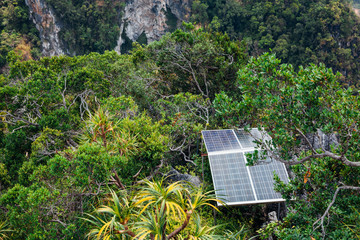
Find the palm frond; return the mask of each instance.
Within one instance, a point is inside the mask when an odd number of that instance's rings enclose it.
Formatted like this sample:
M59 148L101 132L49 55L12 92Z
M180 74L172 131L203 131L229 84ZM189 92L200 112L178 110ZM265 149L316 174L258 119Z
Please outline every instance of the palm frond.
M6 221L2 221L1 223L0 221L0 240L4 240L9 238L8 232L9 233L11 232L14 231L8 228L6 227L8 227L8 223Z

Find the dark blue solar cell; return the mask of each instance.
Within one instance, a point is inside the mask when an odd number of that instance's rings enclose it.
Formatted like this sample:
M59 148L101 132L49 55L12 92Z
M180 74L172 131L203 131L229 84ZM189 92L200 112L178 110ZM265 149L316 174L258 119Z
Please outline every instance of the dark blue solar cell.
M243 153L228 153L230 154L209 155L210 164L213 180L215 191L218 198L222 199L226 203L240 202L255 201L255 197L247 170Z
M241 149L240 145L235 135L233 130L209 130L207 131L202 131L202 133L204 140L208 153L212 152L232 150Z

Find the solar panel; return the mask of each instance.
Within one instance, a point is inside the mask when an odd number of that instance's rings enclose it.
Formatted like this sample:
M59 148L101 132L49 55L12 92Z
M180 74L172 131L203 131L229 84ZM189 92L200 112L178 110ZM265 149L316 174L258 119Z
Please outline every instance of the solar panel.
M232 150L236 150L241 148L239 143L235 135L233 130L229 129L227 130L216 130L204 131L202 132L205 143L208 153L212 152L223 151Z
M222 199L226 203L234 202L251 201L255 201L255 196L253 191L253 187L249 177L246 165L246 161L243 153L231 153L229 154L209 155L210 163L215 191L217 196Z
M242 147L245 148L254 148L258 145L253 141L256 140L252 137L251 137L249 133L244 131L245 130L235 130L236 135L240 142Z
M283 163L274 160L267 157L266 161L262 161L256 165L249 167L250 172L251 176L254 186L255 193L258 200L262 200L281 199L281 194L274 190L274 179L273 181L274 173L278 175L281 180L285 183L289 182L285 167Z
M278 175L285 183L289 183L288 175L284 164L268 157L265 161L260 161L256 166L246 166L246 153L252 153L257 146L252 135L259 139L272 140L265 132L261 132L257 129L251 129L249 133L242 130L231 130L214 130L202 131L203 138L207 149L214 186L217 197L224 200L227 205L236 205L258 203L286 201L280 197L282 195L274 190L274 173Z

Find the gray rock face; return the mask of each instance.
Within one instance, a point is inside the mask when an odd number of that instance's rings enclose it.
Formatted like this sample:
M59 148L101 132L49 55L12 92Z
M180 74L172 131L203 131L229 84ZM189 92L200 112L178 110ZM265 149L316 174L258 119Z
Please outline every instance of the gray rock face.
M268 213L268 215L270 223L278 221L277 214L275 211L271 211L273 212Z
M145 34L148 43L157 40L168 31L169 27L167 24L167 13L170 11L177 19L178 26L183 21L188 19L191 9L191 0L131 0L127 2L121 23L114 23L120 25L120 35L115 50L120 54L121 46L125 41L122 37L124 33L131 41L136 41L141 34ZM59 33L62 27L61 19L57 18L52 8L43 0L25 0L26 3L30 10L30 17L36 26L40 33L40 37L42 42L42 54L45 56L52 56L66 54L70 55L70 54L65 45L61 40L59 36Z
M50 56L61 55L67 53L58 35L61 29L61 23L55 16L54 12L48 4L43 0L25 0L25 4L26 3L30 10L30 18L34 23L39 31L42 44L42 54L45 56Z
M169 177L167 178L173 181L186 181L190 183L195 186L199 187L201 185L201 181L199 177L190 175L188 174L182 174L177 171L178 170L173 169L165 175Z
M190 16L191 10L191 6L192 2L188 0L167 0L167 4L171 10L171 11L180 21L187 20Z
M314 149L319 149L323 148L328 151L332 150L331 149L331 146L335 146L335 147L339 145L336 134L326 134L320 130L318 130L316 134L307 134L307 137L309 140Z
M166 12L171 11L175 15L178 20L178 24L189 17L191 6L191 0L133 0L128 2L125 8L125 12L120 25L120 34L117 45L115 49L119 54L121 50L121 45L126 41L122 38L123 32L132 41L136 41L140 35L144 33L149 43L158 39L168 31Z

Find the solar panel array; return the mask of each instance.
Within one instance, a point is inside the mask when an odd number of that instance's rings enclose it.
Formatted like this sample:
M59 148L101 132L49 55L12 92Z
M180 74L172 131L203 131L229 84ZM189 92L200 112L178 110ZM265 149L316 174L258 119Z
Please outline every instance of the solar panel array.
M255 150L257 145L253 136L257 138L263 137L267 140L270 139L268 135L256 129L251 129L249 133L242 130L236 130L229 129L225 130L214 130L202 131L202 133L208 153L214 186L217 197L221 199L228 205L237 205L257 203L275 202L284 201L279 193L274 190L274 173L278 175L283 182L288 183L288 175L284 164L268 157L265 161L261 161L259 164L252 166L247 166L246 154L251 153Z

